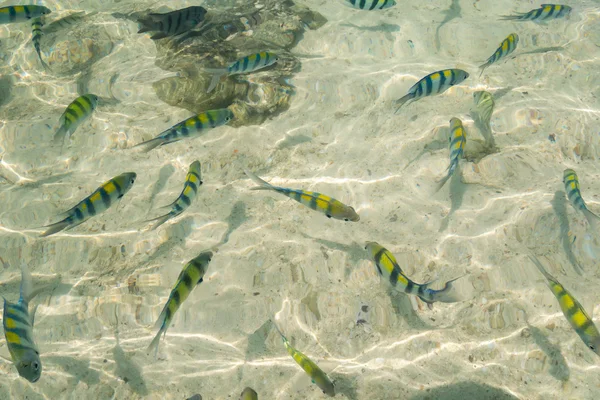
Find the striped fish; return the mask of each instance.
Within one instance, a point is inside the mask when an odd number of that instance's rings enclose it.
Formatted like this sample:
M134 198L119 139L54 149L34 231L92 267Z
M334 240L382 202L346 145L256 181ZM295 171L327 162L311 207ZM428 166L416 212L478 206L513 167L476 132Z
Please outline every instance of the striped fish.
M495 103L492 96L489 92L485 91L476 91L473 95L475 105L475 109L480 120L486 127L489 127Z
M187 263L182 270L156 323L155 327L159 327L159 330L147 349L147 353L154 352L156 357L161 336L166 334L167 329L171 323L175 313L197 285L203 282L203 278L207 270L213 254L210 250L202 253Z
M329 218L333 218L346 221L351 221L355 222L361 220L353 207L346 205L335 199L320 193L286 188L271 185L253 173L246 169L244 169L247 176L260 186L251 188L250 190L271 190L284 195L314 210L322 212Z
M311 360L305 355L291 346L291 345L287 339L283 334L274 321L273 324L280 335L283 341L285 347L288 352L296 362L310 377L313 383L317 385L324 393L331 397L335 397L335 389L333 384L326 374Z
M536 257L528 256L531 260L545 277L550 289L557 299L563 313L570 324L586 345L596 354L600 355L600 334L593 321L588 315L579 302L552 276L548 273Z
M581 195L579 181L576 172L572 169L565 169L563 175L563 181L568 198L574 208L582 212L587 220L591 228L595 230L600 217L599 217L588 209L586 204Z
M463 157L466 140L466 134L461 120L457 118L452 118L450 121L450 134L449 138L450 146L450 162L447 175L439 181L436 191L439 191L453 174L458 166L460 158Z
M540 8L532 10L526 13L518 13L515 15L502 16L500 20L528 21L543 21L551 19L556 19L568 16L572 9L570 6L554 4L542 4Z
M36 308L34 308L30 317L29 312L29 303L35 295L33 289L32 278L27 268L24 264L22 267L22 279L20 289L20 296L19 301L15 304L11 303L4 299L3 322L5 336L10 354L20 376L33 383L38 381L42 372L42 366L38 349L33 338L33 328Z
M98 96L91 94L86 94L77 98L71 103L67 107L61 116L59 120L60 127L56 132L53 139L55 144L63 147L65 136L72 135L81 124L90 117L97 106L98 102Z
M157 221L152 228L152 231L170 219L179 215L188 208L196 196L198 188L203 183L201 179L201 165L199 161L194 161L190 166L188 171L182 192L174 202L164 208L171 208L170 212L162 216L152 219L146 222Z
M41 53L41 41L43 34L42 27L44 26L43 21L43 17L38 17L40 18L35 18L32 22L32 42L41 63L45 70L49 70L49 66L47 64L43 59Z
M240 400L258 400L258 396L256 391L249 387L246 387L243 391L240 396Z
M182 9L162 14L156 13L150 13L144 18L137 20L141 27L138 33L142 33L152 31L157 32L150 38L154 40L161 39L166 37L179 35L190 30L203 21L207 11L205 8L198 6L193 6Z
M353 8L364 10L377 10L384 9L392 7L396 5L396 0L346 0L346 2L350 4Z
M47 34L55 33L67 29L72 29L74 25L80 22L84 19L91 16L96 14L98 12L93 12L87 15L85 11L81 11L69 15L57 20L53 21L44 27L44 32Z
M46 7L42 6L30 5L25 5L23 6L12 6L0 7L0 24L14 23L25 22L51 13L51 10Z
M417 100L424 97L443 93L449 88L462 82L470 76L466 71L458 69L447 69L432 73L424 77L411 87L406 95L395 101L397 108L396 113L408 100Z
M205 71L214 74L207 90L207 93L211 92L218 84L222 76L226 75L228 76L254 72L270 66L276 63L279 59L276 54L269 52L262 52L244 57L230 64L227 68L219 69L205 69Z
M429 288L431 283L419 284L412 281L405 275L399 266L394 256L391 252L375 242L367 242L365 248L370 254L375 263L379 275L388 280L394 289L405 293L414 295L418 297L427 304L431 310L434 302L438 302L451 303L460 301L456 293L452 292L453 287L452 285L454 281L460 278L456 278L447 282L442 290L436 290Z
M496 62L512 53L516 48L519 40L519 36L515 33L511 33L500 45L491 57L488 58L486 62L478 67L481 71L480 76L486 68Z
M234 115L230 109L224 109L210 110L189 118L160 133L156 138L138 144L133 147L145 146L145 153L159 146L175 142L190 137L195 137L202 133L206 130L211 128L215 128L226 124L232 120Z
M64 219L56 223L47 226L48 230L40 235L44 237L54 234L65 229L71 229L86 221L92 217L105 211L127 193L134 184L136 177L135 173L129 172L117 176L106 182L92 193L92 194L61 215Z

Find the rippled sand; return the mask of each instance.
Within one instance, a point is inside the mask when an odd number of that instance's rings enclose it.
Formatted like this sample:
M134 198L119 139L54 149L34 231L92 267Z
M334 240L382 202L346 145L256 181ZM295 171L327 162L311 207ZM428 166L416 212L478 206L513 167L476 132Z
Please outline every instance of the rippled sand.
M19 266L27 263L37 284L53 284L54 291L40 295L35 331L45 371L36 385L18 377L3 339L0 343L0 399L184 399L198 393L205 399L235 399L246 385L254 388L262 399L301 399L326 398L289 356L268 320L274 317L292 343L321 366L335 382L339 399L594 399L600 397L598 357L588 350L564 319L557 302L526 255L535 254L590 312L599 310L599 237L566 201L561 180L565 167L578 170L583 196L593 212L600 212L600 77L600 12L597 0L571 1L572 18L543 25L497 21L497 16L538 7L538 2L484 1L400 1L398 6L383 12L357 12L331 0L298 0L329 19L325 27L307 32L294 50L303 66L290 82L297 88L289 110L258 126L222 127L197 139L172 144L146 154L128 148L191 115L188 111L163 104L154 93L152 82L174 74L155 67L155 44L131 21L112 18L111 13L169 6L182 9L192 1L46 1L58 16L72 10L98 11L93 22L104 34L94 51L102 55L83 77L44 75L30 43L29 24L0 26L0 67L1 175L6 179L0 182L0 294L13 301L18 298ZM416 298L391 293L363 249L365 241L377 241L393 252L407 275L418 282L444 281L464 275L456 284L464 302L435 305L432 311ZM39 240L41 228L109 178L126 171L137 171L138 180L119 206L73 230ZM151 329L184 263L205 249L217 247L206 278L177 313L155 360L144 353L156 330ZM354 206L362 217L359 223L331 220L275 193L248 191L252 185L236 162L248 167L273 184L323 192ZM82 84L91 92L108 97L109 83L118 74L112 93L121 103L99 107L93 118L78 129L63 157L48 149L57 119ZM444 68L463 68L472 77L443 95L408 104L396 115L391 103L427 73ZM198 158L202 164L204 184L189 211L153 232L142 223L179 194L189 164ZM434 196L432 191L448 165L448 120L461 117L467 130L467 161L462 162L462 172ZM497 101L491 124L498 151L488 155L480 150L483 137L469 115L474 90L489 90ZM511 31L520 34L520 44L513 56L488 68L480 79L477 68ZM202 4L216 12L214 0Z

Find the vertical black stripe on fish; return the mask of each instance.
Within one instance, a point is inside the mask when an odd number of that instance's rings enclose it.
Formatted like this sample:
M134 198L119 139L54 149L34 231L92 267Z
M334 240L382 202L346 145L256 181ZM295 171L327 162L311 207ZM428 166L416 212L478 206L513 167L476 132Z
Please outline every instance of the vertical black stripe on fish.
M187 205L185 206L189 206L191 203L191 201L189 197L182 193L179 199L181 201Z
M354 6L356 2L356 0L350 0L350 3Z
M31 11L28 6L23 6L23 10L25 14L26 18L26 19L30 19L31 17Z
M450 69L450 77L449 86L452 86L456 84L457 78L456 74L454 69Z
M446 78L447 79L444 73L444 71L442 71L438 74L440 75L439 82L438 93L445 89Z
M579 198L579 190L576 188L574 189L569 190L568 194L568 198L570 199L575 196L578 196Z
M261 59L261 54L257 52L254 64L252 68L254 70L256 70L258 67L260 63Z
M333 205L333 201L330 200L327 204L326 215L327 217L331 218L332 216Z
M170 13L167 17L167 25L166 29L163 29L163 32L170 32L173 24L172 16Z
M377 5L377 3L380 1L376 0L372 0L372 3L369 9L369 10L373 10Z
M175 303L176 304L179 306L181 300L179 291L176 288L172 293L171 298Z
M14 22L16 19L16 12L15 7L11 6L8 7L9 15L9 20L10 22Z
M416 89L415 92L415 97L422 97L423 93L424 80L421 80L418 84Z
M414 290L414 284L411 280L407 279L407 282L405 290L406 293L412 294Z
M208 112L206 113L209 124L212 128L215 128L217 126L216 122L213 117L213 114L210 112Z
M381 5L380 9L384 9L387 4L389 0L384 0L383 4Z
M99 191L102 201L106 208L109 208L111 204L111 200L110 196L106 191L104 188L99 188Z
M162 326L165 326L168 320L170 322L172 317L172 313L168 302L167 305L165 307L165 318L163 323Z
M265 62L264 60L265 65L269 65L270 58L270 54L267 52L265 54Z
M186 186L190 187L193 192L196 193L198 189L196 183L191 181L187 181L189 182L186 182ZM185 187L184 190L185 192Z
M244 72L248 71L249 57L247 56L248 57L244 57L243 61L242 72Z
M399 273L397 269L395 268L393 268L390 274L389 280L391 285L395 287L397 285L398 281Z
M567 317L567 319L571 320L574 315L581 310L574 304L573 305L573 306L567 309L565 313Z
M427 96L431 95L433 86L431 75L428 75L425 79L426 88L425 93L426 97Z
M79 120L79 114L77 114L77 110L73 107L69 106L65 112L65 119L71 123L73 123L77 121L78 118Z
M582 325L577 327L576 330L576 331L581 332L585 332L591 327L594 325L592 320L588 318Z
M379 273L380 275L384 275L380 266L381 260L385 253L386 253L386 249L382 247L381 247L373 257Z
M197 178L199 185L202 185L203 183L199 174L194 171L189 172L189 175L194 176Z
M93 108L93 104L88 97L89 96L81 96L78 100L77 98L77 102L82 108L82 109L86 111L86 113L91 112Z
M118 194L118 198L121 198L124 194L121 187L116 180L112 180L112 182L114 185Z
M187 124L182 124L181 130L181 134L185 137L187 137L189 134L189 130L187 126L185 125Z
M26 313L21 309L17 309L19 310L14 309L14 305L9 305L7 309L6 314L6 319L11 319L17 322L26 326L31 326L30 320L28 318ZM6 324L6 321L3 322Z
M76 207L74 211L74 216L75 214L76 219L81 220L85 219L84 218L84 216L82 212L79 207Z
M417 296L418 296L423 299L427 298L425 290L426 290L426 286L424 285L418 285Z
M191 291L193 288L193 283L191 277L190 278L189 274L184 274L182 278L181 279L182 282L188 290L189 291Z
M554 5L550 5L550 10L546 16L542 19L548 19L552 17L554 12L556 11L558 6Z
M89 197L84 200L84 204L86 205L89 215L93 216L96 215L96 211L94 206L92 202Z
M170 32L174 34L178 32L182 25L183 12L179 12L178 15L177 21L174 27L173 26L173 30L174 31Z
M203 122L199 120L201 119L197 117L199 116L195 116L194 119L194 126L198 132L200 130L203 128L202 123Z
M365 8L366 0L360 0L359 8L362 9L364 9Z
M533 19L536 19L540 17L540 16L543 12L543 7L542 7L537 10L536 9L535 15Z

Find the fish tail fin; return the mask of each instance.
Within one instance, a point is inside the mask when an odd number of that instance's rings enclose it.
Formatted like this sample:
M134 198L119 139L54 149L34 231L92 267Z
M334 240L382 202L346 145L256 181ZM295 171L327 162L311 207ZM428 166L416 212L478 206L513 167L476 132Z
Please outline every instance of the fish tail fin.
M54 234L70 227L71 223L68 219L68 218L53 224L46 226L48 229L39 236L41 237L46 237Z
M244 167L244 171L247 176L259 186L251 188L250 190L273 190L274 186L267 182L262 179Z
M423 285L429 291L430 295L429 299L422 299L427 303L429 308L432 309L432 303L436 302L451 303L461 301L461 298L458 294L453 286L453 284L456 280L460 279L466 275L462 275L458 277L446 282L444 288L437 290L428 288L434 282L430 282Z
M504 20L502 21L509 20L519 20L523 17L520 15L503 15L505 16L500 16L499 20Z
M29 302L36 294L33 290L33 286L31 274L27 266L24 263L21 268L21 276L22 276L20 288L20 298L27 302Z
M60 146L61 150L61 154L64 146L65 137L66 137L68 133L68 129L65 124L62 124L60 128L56 131L53 138L53 142L55 146Z
M274 318L271 318L271 321L276 330L279 334L284 342L288 341L287 340L287 339L282 332L275 321L274 322Z
M152 139L138 144L132 147L143 147L143 152L146 153L150 151L163 144L164 144L164 140L161 136L156 138Z
M543 274L546 279L553 281L555 281L555 278L547 272L547 271L541 263L537 257L530 255L529 257L531 261L535 264L539 271Z
M151 354L154 353L154 358L156 359L157 357L158 349L161 337L163 335L163 331L162 329L157 332L157 333L148 347L146 351L147 354Z
M206 72L213 74L211 80L207 89L207 93L210 93L217 86L221 79L221 77L227 73L227 70L223 69L205 69L205 73Z
M446 183L451 177L453 174L455 170L457 165L457 161L453 161L448 168L448 172L446 176L445 176L437 182L436 188L434 192L434 194L438 192Z
M152 226L151 230L155 230L156 229L174 216L175 215L171 212L170 212L166 214L146 221L144 222L151 222L156 221L154 225Z
M592 231L597 231L598 223L600 219L600 217L594 213L592 212L586 207L583 211L584 215L585 216Z
M395 113L397 113L404 104L415 97L414 93L409 93L395 101L396 109Z
M479 77L481 77L485 69L490 65L491 65L491 64L487 62L479 66L480 73Z
M155 329L159 328L157 333L150 344L147 349L147 355L154 351L154 357L156 358L158 350L159 343L162 335L164 337L168 328L167 319L166 321L167 314L166 309L167 311L170 302L167 302L154 326L154 330Z

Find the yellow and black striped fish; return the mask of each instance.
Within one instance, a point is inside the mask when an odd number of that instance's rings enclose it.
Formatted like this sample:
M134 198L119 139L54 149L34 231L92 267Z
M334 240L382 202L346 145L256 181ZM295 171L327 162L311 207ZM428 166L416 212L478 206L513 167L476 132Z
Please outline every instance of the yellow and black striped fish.
M227 68L219 69L205 69L205 71L214 74L207 90L207 93L211 92L218 84L222 76L226 75L228 76L254 72L270 66L276 63L279 59L276 54L269 52L262 52L244 57L230 64Z
M495 104L493 97L489 92L485 91L476 91L473 95L475 105L475 109L480 120L482 124L489 128L490 124L491 118Z
M162 216L152 219L146 222L157 221L151 229L155 229L170 219L180 215L189 206L196 196L199 186L203 183L201 179L201 165L199 161L194 161L190 166L188 171L182 192L174 202L164 208L171 208L170 212Z
M33 338L33 328L36 308L35 307L30 317L29 312L29 303L35 295L33 289L32 278L27 268L24 264L22 267L22 279L20 289L20 297L18 303L11 303L4 299L3 321L4 331L8 349L12 359L18 371L19 375L31 382L37 382L41 376L42 370L42 365L38 349Z
M396 5L396 0L347 0L345 1L354 8L362 10L379 10L388 8L392 7Z
M148 354L154 351L156 357L161 336L166 334L166 332L171 323L175 313L197 285L203 282L203 278L207 270L213 255L212 251L206 251L197 256L186 264L180 274L174 287L171 292L167 301L155 325L159 330L150 344L147 350Z
M157 32L150 38L154 40L161 39L166 37L179 35L190 30L204 20L207 10L200 6L192 6L186 8L166 13L150 13L145 17L137 20L141 27L137 33L151 32L149 31Z
M131 171L117 176L106 182L92 193L92 194L80 202L75 206L61 215L66 216L63 220L47 226L48 230L41 234L42 237L49 236L65 229L71 229L79 225L94 216L106 211L110 206L114 204L130 190L134 183L137 175Z
M566 5L552 4L542 4L540 8L532 10L526 13L517 13L516 15L512 15L502 16L500 20L528 21L545 21L551 19L556 19L568 16L572 9L571 7Z
M449 138L450 146L449 144L450 152L450 162L447 175L438 182L436 192L440 190L447 181L452 176L459 164L460 158L463 157L466 140L466 134L461 120L457 118L452 118L450 121L450 134Z
M86 94L77 98L71 103L67 107L61 116L59 120L60 125L54 136L54 144L63 146L66 135L72 135L81 124L83 122L90 117L97 106L99 98L93 94Z
M355 222L361 220L353 207L346 205L335 199L320 193L274 186L270 184L245 168L244 170L247 176L260 186L249 189L251 190L271 190L284 195L314 210L322 212L329 218L333 218L346 221L351 221Z
M272 321L277 331L280 335L283 341L285 347L288 352L296 362L310 377L313 383L317 385L324 393L331 397L335 397L335 387L327 375L311 360L305 355L293 347L281 331L274 321Z
M565 169L563 173L563 181L568 198L574 208L582 212L587 220L592 229L596 229L600 217L589 210L581 195L579 181L576 172L572 169Z
M486 68L496 62L510 54L515 50L519 41L519 36L515 33L511 33L500 45L494 53L494 54L487 59L486 62L479 67L481 71L480 76Z
M195 137L206 130L215 128L226 124L233 119L233 112L226 108L224 109L210 110L189 118L160 133L156 138L138 144L133 147L145 146L144 152L147 152L159 146L175 142L190 137Z
M407 102L410 100L417 100L424 97L443 93L449 88L462 82L470 76L466 71L458 69L447 69L445 70L437 71L426 76L420 80L409 89L408 94L395 101L397 107L396 112Z
M258 396L256 391L249 387L246 387L241 394L239 400L258 400Z
M452 286L453 282L460 278L456 278L445 283L444 288L439 290L429 288L430 283L423 284L419 284L412 281L405 275L399 266L393 254L388 250L376 242L367 242L365 249L368 251L376 265L379 275L387 279L394 289L405 293L414 295L418 297L427 304L431 310L434 302L438 302L451 303L460 301Z
M586 345L596 354L600 355L600 334L593 321L588 315L581 305L554 277L548 273L537 258L533 256L528 256L531 260L545 277L550 289L557 299L561 309L567 320Z
M14 23L25 22L35 18L43 16L51 13L51 10L46 7L42 6L30 5L25 5L23 6L12 6L0 7L0 24Z
M44 26L43 17L39 17L32 21L32 42L41 63L45 70L49 70L49 66L47 64L43 59L41 53L41 39L43 35L42 27Z

